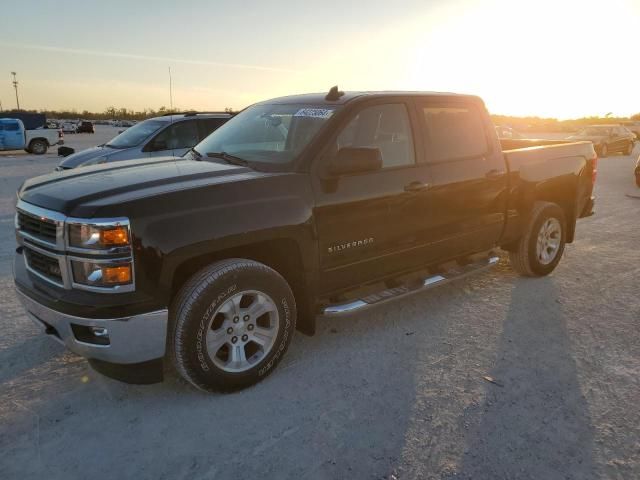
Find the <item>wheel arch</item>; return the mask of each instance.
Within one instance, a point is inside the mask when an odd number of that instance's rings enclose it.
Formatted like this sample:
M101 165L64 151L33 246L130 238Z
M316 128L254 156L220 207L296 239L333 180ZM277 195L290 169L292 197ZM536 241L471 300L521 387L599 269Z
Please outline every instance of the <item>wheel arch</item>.
M306 271L303 250L297 241L291 238L274 238L227 248L210 249L190 256L181 260L165 270L163 277L168 281L171 299L175 296L187 280L196 272L206 266L218 261L231 258L240 258L252 260L265 264L282 275L292 289L296 303L298 313L297 328L304 333L310 335L315 334L315 305L313 289L313 277Z

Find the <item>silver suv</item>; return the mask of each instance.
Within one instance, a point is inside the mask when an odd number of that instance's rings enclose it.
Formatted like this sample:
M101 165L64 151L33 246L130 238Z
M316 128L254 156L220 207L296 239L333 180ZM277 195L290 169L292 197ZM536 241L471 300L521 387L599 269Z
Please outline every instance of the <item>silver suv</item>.
M228 113L206 113L188 112L179 114L172 114L153 118L140 122L125 130L107 143L70 155L64 159L55 170L61 170L116 161L148 158L158 156L182 156L190 149L231 118L234 114Z

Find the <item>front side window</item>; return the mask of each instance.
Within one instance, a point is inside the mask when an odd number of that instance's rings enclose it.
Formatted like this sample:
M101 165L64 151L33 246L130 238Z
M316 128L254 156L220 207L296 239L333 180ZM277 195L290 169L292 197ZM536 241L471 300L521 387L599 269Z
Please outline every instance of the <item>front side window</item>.
M424 123L426 130L428 157L430 162L436 162L482 156L489 150L483 122L479 111L473 107L441 106L423 107Z
M313 139L334 114L338 106L287 104L278 105L260 104L248 108L237 115L215 131L194 148L203 155L223 152L254 163L275 164L287 164L294 160Z
M107 147L120 149L133 147L138 145L151 135L170 123L169 120L146 120L129 128L114 138L106 144Z
M412 165L415 163L415 156L411 128L407 110L404 104L386 104L368 107L359 112L347 125L337 137L337 148L352 147L374 147L380 149L384 168Z
M156 148L158 150L166 150L190 148L196 145L199 141L196 122L192 120L190 121L183 121L172 124L155 137L152 143Z

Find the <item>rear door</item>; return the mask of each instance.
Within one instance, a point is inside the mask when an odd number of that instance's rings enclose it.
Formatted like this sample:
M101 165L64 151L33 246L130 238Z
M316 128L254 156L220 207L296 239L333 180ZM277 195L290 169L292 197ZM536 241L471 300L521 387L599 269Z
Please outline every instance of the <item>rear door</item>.
M507 196L507 175L505 161L488 115L481 102L461 99L445 100L434 97L426 97L417 102L418 115L420 119L425 148L424 158L430 169L431 187L423 198L429 213L425 233L431 243L430 256L441 260L488 249L494 246L500 237L504 225Z
M369 102L358 108L344 121L330 144L329 152L321 158L320 172L313 176L316 204L314 215L319 241L321 270L320 289L323 293L369 281L415 266L416 258L406 253L416 247L417 220L420 215L415 209L420 193L419 184L429 185L428 173L424 164L416 163L421 148L416 148L415 134L411 118L416 116L409 99L393 98ZM322 169L341 147L379 147L384 166L379 170L326 178Z

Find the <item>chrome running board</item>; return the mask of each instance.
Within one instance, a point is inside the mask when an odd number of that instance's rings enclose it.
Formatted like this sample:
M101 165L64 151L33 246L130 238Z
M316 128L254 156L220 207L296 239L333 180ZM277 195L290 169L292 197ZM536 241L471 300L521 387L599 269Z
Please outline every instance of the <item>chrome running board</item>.
M486 269L496 265L499 261L499 257L495 256L491 256L483 260L465 265L457 266L443 273L429 276L420 281L410 285L403 285L396 287L390 288L346 302L326 306L322 311L322 315L331 316L345 315L361 311L372 306L400 299L429 289Z

